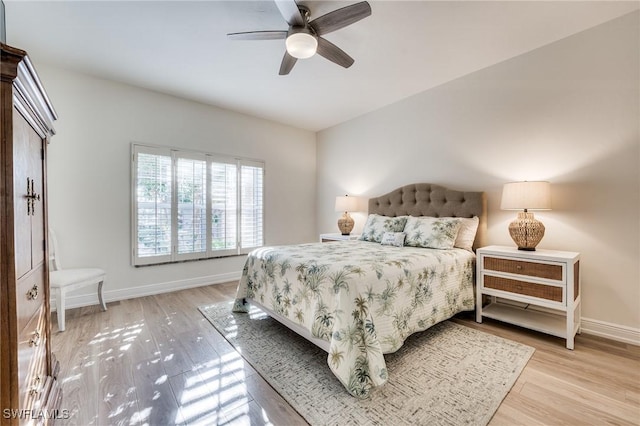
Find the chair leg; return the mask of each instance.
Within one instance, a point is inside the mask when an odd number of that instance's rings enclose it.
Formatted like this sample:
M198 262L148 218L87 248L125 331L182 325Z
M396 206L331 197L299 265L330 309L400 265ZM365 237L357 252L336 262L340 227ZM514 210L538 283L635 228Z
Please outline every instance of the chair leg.
M102 311L106 311L107 309L106 305L104 301L102 292L103 284L104 281L100 281L98 285L98 294L99 300L102 310Z
M58 323L58 328L61 332L65 330L65 293L62 287L56 290L56 307Z

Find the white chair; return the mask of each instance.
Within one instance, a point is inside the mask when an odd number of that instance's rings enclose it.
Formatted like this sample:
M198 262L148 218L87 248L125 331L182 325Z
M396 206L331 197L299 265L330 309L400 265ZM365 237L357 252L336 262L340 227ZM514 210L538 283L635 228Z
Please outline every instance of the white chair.
M96 268L68 269L63 269L61 265L56 237L54 232L51 229L49 233L51 266L50 279L50 287L55 290L57 318L59 331L65 331L65 301L66 293L89 285L97 285L98 296L101 307L103 311L107 310L102 293L102 289L106 273L104 270Z

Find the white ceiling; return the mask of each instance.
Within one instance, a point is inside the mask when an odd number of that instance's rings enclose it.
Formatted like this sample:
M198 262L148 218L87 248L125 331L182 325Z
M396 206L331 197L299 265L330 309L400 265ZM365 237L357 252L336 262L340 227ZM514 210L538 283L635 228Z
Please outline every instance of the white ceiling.
M210 104L314 131L324 129L464 75L518 55L638 9L640 2L594 1L369 1L373 10L370 17L325 36L356 59L352 68L344 69L318 56L298 62L289 76L279 76L278 72L284 51L284 41L229 41L225 34L232 32L288 28L273 1L44 1L4 0L6 7L7 43L28 51L35 65L46 63ZM311 18L356 2L300 0L311 9Z

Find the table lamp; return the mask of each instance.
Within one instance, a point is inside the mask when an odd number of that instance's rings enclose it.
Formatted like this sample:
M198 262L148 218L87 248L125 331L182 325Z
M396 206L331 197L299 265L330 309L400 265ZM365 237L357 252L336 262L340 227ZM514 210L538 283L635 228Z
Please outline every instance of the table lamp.
M342 235L349 235L352 230L354 226L354 220L349 214L350 210L352 212L357 210L358 206L358 201L357 197L350 197L347 195L343 196L337 196L335 203L335 212L343 212L343 214L338 221L338 227Z
M524 210L518 213L518 217L509 225L509 232L512 238L517 245L519 250L533 251L544 236L545 228L543 224L535 218L533 213L528 210L551 210L550 189L550 183L543 181L526 181L522 182L513 182L504 184L502 194L501 209L506 210Z

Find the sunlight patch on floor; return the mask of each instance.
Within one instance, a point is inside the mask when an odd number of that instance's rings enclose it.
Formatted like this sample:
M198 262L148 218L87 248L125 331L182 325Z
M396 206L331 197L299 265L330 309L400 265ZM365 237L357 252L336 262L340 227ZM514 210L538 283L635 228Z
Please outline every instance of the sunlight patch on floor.
M101 389L101 396L96 395L95 417L84 417L85 424L95 424L100 417L103 423L123 425L156 425L161 417L163 424L214 425L221 424L257 424L272 425L265 410L260 407L249 393L246 378L253 371L239 353L231 347L223 349L224 355L219 355L201 333L193 334L184 340L169 330L162 330L163 340L156 346L149 344L152 335L147 332L144 320L137 318L125 324L110 325L102 328L100 332L83 341L82 345L91 345L94 349L82 359L81 364L74 366L62 383L92 381ZM172 315L162 316L160 322L169 325L178 321ZM227 334L237 334L237 326L231 323ZM74 418L78 420L78 408L73 408ZM94 376L85 376L86 372L92 372ZM121 382L117 377L122 377L126 382ZM255 315L264 316L259 310ZM211 357L206 351L211 349Z
M155 385L159 385L165 383L169 377L165 374L161 376L154 382Z
M121 336L125 336L125 339L131 337L135 338L135 335L139 334L144 326L144 322L141 322L123 327L115 328L113 330L100 333L96 334L93 338L89 343L90 345L99 344L108 340L112 340L120 338Z
M180 394L176 394L180 407L180 420L192 424L216 424L223 421L224 413L243 407L248 407L248 403L252 400L249 394L244 380L243 365L242 359L238 353L234 351L208 361L194 368L189 378L184 381L184 388Z
M76 380L80 380L82 377L82 373L81 373L65 377L62 381L62 383L63 385L69 382L75 381Z
M145 422L150 416L152 409L151 407L148 407L134 413L131 418L129 422L129 425L134 425L145 424Z

